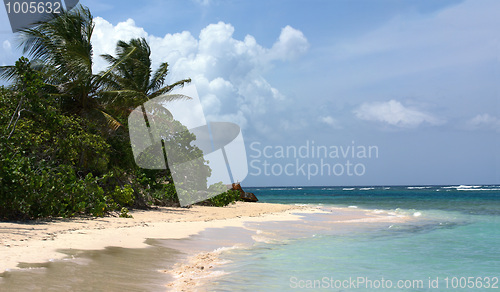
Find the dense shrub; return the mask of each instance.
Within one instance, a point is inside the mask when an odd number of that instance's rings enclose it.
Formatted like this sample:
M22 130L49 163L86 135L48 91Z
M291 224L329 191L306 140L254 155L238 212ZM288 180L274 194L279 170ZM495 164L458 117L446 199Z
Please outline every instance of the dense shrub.
M119 128L110 130L107 124L90 116L65 110L62 104L72 98L65 95L62 99L56 87L44 83L41 72L34 70L26 58L21 58L13 69L14 83L10 88L0 87L0 220L12 220L54 217L67 217L84 214L95 216L103 216L110 211L120 211L122 217L128 217L128 207L146 207L150 205L179 206L179 201L169 169L161 170L147 170L138 168L132 155L130 143L125 123ZM202 151L190 144L196 136L186 131L168 137L167 147L177 147L167 150L182 153L174 163L190 162L193 157L202 157ZM211 171L203 160L198 159L191 164L189 169L193 171L184 183L192 187L203 185ZM224 206L239 199L239 193L227 189L222 183L211 186L210 190L221 194L203 202L213 206ZM102 110L96 106L95 111Z
M11 89L0 88L0 124L2 128L0 139L0 219L27 219L58 216L68 217L78 214L90 214L96 216L102 216L110 209L106 202L103 178L99 176L108 172L109 146L104 137L99 134L94 126L77 116L64 114L57 108L57 100L51 97L50 92L42 81L39 73L31 69L26 59L22 59L16 63L19 80Z
M222 207L230 204L240 200L240 196L239 191L233 190L227 190L227 191L209 199L210 205L218 207Z

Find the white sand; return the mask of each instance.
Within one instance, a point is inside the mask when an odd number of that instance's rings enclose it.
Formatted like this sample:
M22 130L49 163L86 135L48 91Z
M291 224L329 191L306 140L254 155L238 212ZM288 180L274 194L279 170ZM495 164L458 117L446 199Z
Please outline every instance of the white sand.
M262 203L238 203L221 208L196 206L188 209L163 207L152 210L143 211L139 210L130 212L133 218L121 218L117 217L58 219L49 221L34 221L26 223L0 223L0 273L12 269L16 269L19 263L41 263L67 257L67 255L56 251L62 249L99 250L109 246L128 248L136 248L147 247L146 239L176 239L185 238L198 233L207 228L245 227L245 223L257 222L296 221L302 219L300 214L311 213L328 213L331 228L350 228L360 224L370 224L384 222L400 222L407 221L408 217L388 213L384 211L372 211L349 208L328 208L330 212L313 207ZM220 250L210 252L204 252L193 255L170 269L162 271L173 275L176 280L165 287L176 291L202 291L204 281L214 276L213 268L221 263L218 257Z
M195 206L189 209L164 207L154 210L140 211L133 211L129 213L135 218L120 218L116 217L61 219L49 221L35 221L27 223L0 223L0 273L10 269L16 269L19 262L34 263L40 263L63 258L67 256L56 250L60 249L98 250L110 246L129 248L135 248L146 247L145 240L149 238L184 238L198 233L206 228L229 227L242 227L244 222L298 220L300 216L292 214L292 210L301 209L301 212L315 212L320 210L289 205L261 203L247 203L240 202L223 208Z

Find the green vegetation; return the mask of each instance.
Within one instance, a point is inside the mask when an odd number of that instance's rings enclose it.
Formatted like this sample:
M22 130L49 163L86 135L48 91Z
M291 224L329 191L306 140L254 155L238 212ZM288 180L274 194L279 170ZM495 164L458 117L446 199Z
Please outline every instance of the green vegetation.
M226 191L226 187L221 183L220 183L209 186L209 191L216 193L219 193L219 195L213 197L208 200L207 204L210 205L218 207L225 206L236 201L240 200L240 195L239 191L235 190L230 190Z
M97 74L92 71L92 46L90 42L94 26L91 13L88 9L81 6L50 21L20 32L22 49L32 60L22 57L12 66L0 66L0 77L10 81L12 86L0 88L0 220L11 220L82 215L102 216L111 211L118 211L121 217L128 217L129 207L146 208L151 205L178 205L178 199L169 169L161 170L148 170L137 167L132 154L128 131L127 118L130 111L150 99L167 93L176 87L189 83L189 79L178 81L171 85L164 84L168 71L168 64L164 63L153 73L151 68L150 49L144 38L117 43L116 56L103 55L110 65L107 71ZM167 143L194 155L200 155L201 150L189 144L196 138L190 132L185 132L168 138L181 143ZM235 192L229 191L221 184L212 188L220 188L221 194L203 203L223 207L239 198ZM200 172L209 177L210 169L206 164L193 166L204 169ZM172 99L188 97L175 94Z

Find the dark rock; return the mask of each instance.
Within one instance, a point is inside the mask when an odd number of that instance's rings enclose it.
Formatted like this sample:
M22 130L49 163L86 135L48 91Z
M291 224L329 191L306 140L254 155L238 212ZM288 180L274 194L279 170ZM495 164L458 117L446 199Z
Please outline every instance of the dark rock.
M257 202L258 200L256 196L253 193L245 192L242 188L239 183L233 183L231 189L239 191L240 195L240 197L243 201L250 202Z
M240 194L240 196L243 201L250 202L257 202L258 200L256 196L252 193L248 192L244 192L244 194Z

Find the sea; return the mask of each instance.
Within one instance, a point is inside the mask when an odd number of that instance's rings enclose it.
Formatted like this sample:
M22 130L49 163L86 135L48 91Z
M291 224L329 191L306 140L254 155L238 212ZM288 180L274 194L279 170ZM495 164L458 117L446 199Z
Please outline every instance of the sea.
M500 291L500 185L456 185L452 186L297 187L245 188L249 192L254 192L261 202L318 206L326 210L333 207L341 207L406 216L412 219L405 222L381 224L369 227L353 226L342 232L336 232L337 225L331 223L331 228L316 228L276 241L262 241L243 249L229 249L220 256L228 262L219 268L225 275L215 280L206 287L207 291L407 291ZM298 229L317 226L317 220L306 215L304 219L308 223Z
M256 222L246 225L253 238L244 245L231 245L247 235L235 228L207 231L185 240L170 241L148 240L151 248L137 249L108 248L102 251L67 251L68 259L36 265L24 264L26 269L0 274L0 291L164 291L167 277L158 270L167 269L190 254L180 248L202 242L208 251L218 248L216 238L226 238L228 243L219 255L219 264L201 280L205 284L196 291L500 291L500 185L451 185L447 186L282 187L244 188L248 192L252 192L263 202L316 207L325 212L320 214L301 214L302 220L268 223ZM345 225L331 219L346 216L346 209L350 215L367 213L395 218L386 222L353 221Z

